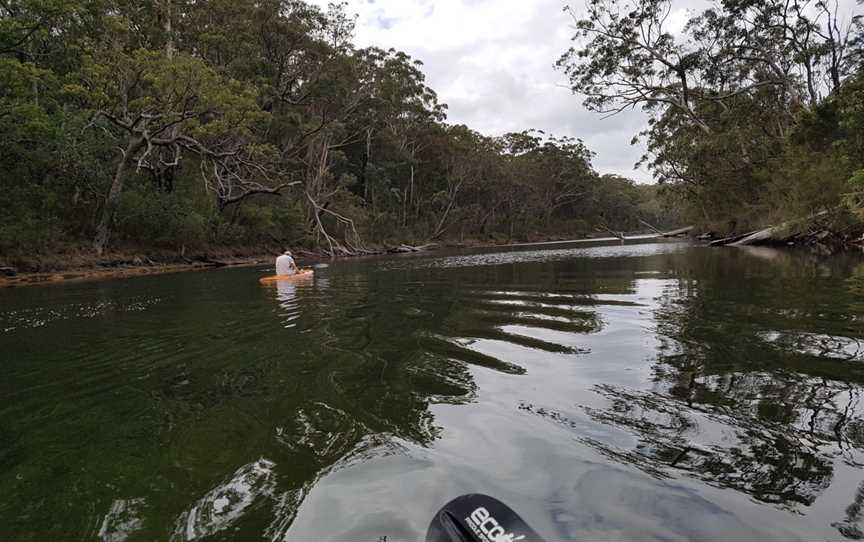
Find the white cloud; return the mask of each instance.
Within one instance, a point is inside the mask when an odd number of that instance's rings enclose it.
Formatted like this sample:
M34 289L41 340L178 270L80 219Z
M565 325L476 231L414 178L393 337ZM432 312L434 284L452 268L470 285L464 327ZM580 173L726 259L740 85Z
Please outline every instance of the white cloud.
M348 10L358 15L356 41L358 46L376 46L401 50L424 62L427 82L449 106L449 122L463 123L485 134L494 135L534 128L555 134L582 138L597 155L594 166L602 173L618 173L644 182L651 179L646 171L634 171L633 166L644 150L629 145L631 138L644 127L646 119L640 112L629 112L607 119L583 109L580 96L574 96L565 86L565 75L554 69L554 63L570 45L572 19L563 10L565 0L349 0ZM312 0L324 7L329 0Z
M376 46L401 50L424 62L427 82L449 106L448 121L465 124L490 136L534 127L558 135L580 137L596 153L595 166L601 173L617 173L645 182L650 182L650 174L644 170L634 170L633 165L645 150L629 141L646 126L646 117L639 111L629 111L608 119L583 109L580 96L574 96L563 86L566 82L563 74L553 68L555 62L570 46L572 18L562 10L569 0L348 0L348 11L358 14L356 42L359 46ZM709 6L708 0L674 0L666 26L675 34L682 32L692 12ZM858 12L854 0L840 0L841 14ZM322 6L333 0L309 0ZM574 7L581 2L572 0Z
M671 11L666 22L666 29L677 37L683 32L688 22L692 15L686 8L680 8Z

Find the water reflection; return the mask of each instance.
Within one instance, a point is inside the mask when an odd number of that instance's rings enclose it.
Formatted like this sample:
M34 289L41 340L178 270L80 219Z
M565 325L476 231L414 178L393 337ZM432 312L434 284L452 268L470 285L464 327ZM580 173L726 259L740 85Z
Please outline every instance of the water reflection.
M784 351L808 355L828 359L834 359L846 361L864 361L864 347L858 339L847 337L815 334L802 332L786 332L770 331L760 335L767 343L771 344Z
M26 307L18 309L14 308L0 312L0 334L12 332L17 329L40 328L54 323L68 320L100 318L113 313L136 312L145 311L161 301L158 297L144 296L134 296L130 298L113 300L109 299L81 302L68 302L52 307Z
M267 287L272 288L275 292L280 311L279 316L284 328L290 329L296 326L296 321L300 316L300 302L298 296L298 290L305 290L309 289L314 285L317 289L322 290L326 288L327 284L326 279L317 281L311 276L304 276L289 280L283 280L268 284Z
M857 300L851 298L845 306L823 298L814 304L806 298L826 292L825 281L793 284L802 299L777 294L790 284L776 285L758 275L746 278L758 294L725 287L734 278L692 269L687 277L655 300L654 319L662 342L653 361L651 386L640 390L607 383L593 386L601 406L583 405L584 418L527 403L521 408L574 431L580 441L614 461L631 465L656 478L667 479L685 475L718 487L737 491L763 502L802 512L825 493L839 474L849 475L861 467L864 447L864 408L862 404L860 339L849 335L859 333ZM854 539L861 537L861 488L847 511L847 520L833 524L843 536ZM800 266L800 261L761 252L757 254L777 270L778 263ZM828 279L838 271L817 263L812 273ZM718 262L698 259L689 263L698 265Z
M862 482L855 494L853 502L847 507L845 517L843 521L832 524L844 537L853 540L864 540L864 509L864 482Z
M287 282L276 282L277 298L281 310L280 315L283 326L287 329L295 326L294 321L300 317L299 304L297 297L297 283Z
M672 470L682 471L715 485L740 491L762 501L791 507L797 504L810 505L831 482L833 471L831 459L820 452L813 442L794 428L776 427L763 423L759 418L740 415L729 416L727 409L708 404L687 404L670 397L655 393L636 393L610 386L605 386L596 390L610 401L611 407L604 409L585 408L592 420L603 425L626 429L639 437L638 442L632 449L622 451L617 458L629 460L652 475L670 476ZM613 452L604 442L590 442L611 456Z
M575 541L608 540L620 540L646 542L690 542L694 541L717 542L732 540L738 541L795 540L799 537L758 525L751 525L714 503L691 491L668 484L659 485L625 472L596 468L589 470L573 487L565 487L555 492L550 499L549 513L554 519L558 539Z
M6 353L0 385L0 493L16 497L0 501L0 530L8 539L197 540L420 540L432 512L455 493L483 490L507 498L552 540L811 540L861 537L864 486L859 487L864 439L862 339L861 267L851 258L827 261L788 253L686 250L680 244L517 252L345 262L318 271L314 281L260 287L254 270L234 270L18 293L0 309L0 351Z
M274 486L274 471L275 463L264 458L239 468L228 480L214 488L201 498L189 509L181 514L175 524L171 541L195 540L212 535L229 528L243 517L245 511L256 503L273 496Z
M100 527L98 534L98 538L104 542L124 542L137 531L141 529L143 525L143 521L140 516L146 504L144 499L120 499L116 500L112 503L109 511L105 516Z

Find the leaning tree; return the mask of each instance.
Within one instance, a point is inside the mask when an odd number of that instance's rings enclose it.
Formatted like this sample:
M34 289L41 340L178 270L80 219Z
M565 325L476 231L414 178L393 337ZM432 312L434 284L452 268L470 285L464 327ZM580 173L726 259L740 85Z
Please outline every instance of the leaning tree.
M198 168L205 187L213 194L220 209L254 194L276 194L291 184L278 170L279 152L256 137L256 130L266 122L269 115L258 106L255 92L251 87L220 75L200 60L183 54L170 55L140 50L130 53L111 51L92 61L82 72L79 91L85 95L94 113L89 127L102 130L119 152L111 184L103 206L93 245L100 255L107 247L120 196L130 175L139 172L148 172L157 176L180 166L182 160L191 159Z

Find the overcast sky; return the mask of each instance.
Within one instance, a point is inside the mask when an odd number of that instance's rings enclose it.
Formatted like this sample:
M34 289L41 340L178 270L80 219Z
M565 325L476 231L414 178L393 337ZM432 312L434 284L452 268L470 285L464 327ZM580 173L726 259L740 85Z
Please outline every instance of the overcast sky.
M632 169L644 151L643 145L631 146L630 141L646 124L646 118L640 111L626 112L610 118L584 110L580 98L567 90L565 75L554 69L554 63L570 45L572 18L562 10L567 0L348 0L348 12L358 14L355 44L401 50L424 62L428 85L438 93L440 101L449 105L448 118L451 123L463 123L487 135L500 135L507 132L535 128L557 135L580 137L597 155L594 161L595 168L602 173L616 173L644 182L652 181L648 171ZM687 7L705 7L707 0L677 0L666 27L675 34L682 29L687 19ZM855 0L839 0L843 12L855 11ZM333 0L310 0L322 6ZM574 6L582 5L580 0L575 0Z
M600 173L616 173L642 181L650 181L650 175L644 171L634 171L633 166L643 152L643 148L630 146L630 140L645 125L645 118L639 111L605 119L582 108L580 96L574 96L565 86L564 74L554 69L553 64L570 45L572 19L563 12L564 0L349 0L348 11L358 15L356 45L399 49L424 62L428 85L438 93L440 102L449 104L448 118L451 123L463 123L487 135L500 135L507 132L535 128L557 135L567 135L582 138L597 155L593 163ZM329 0L312 0L324 7Z

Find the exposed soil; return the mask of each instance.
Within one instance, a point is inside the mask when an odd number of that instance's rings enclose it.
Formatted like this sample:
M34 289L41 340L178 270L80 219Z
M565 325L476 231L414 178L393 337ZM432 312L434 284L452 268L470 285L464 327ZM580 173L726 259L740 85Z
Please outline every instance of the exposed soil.
M111 279L145 275L162 274L218 268L272 264L280 251L270 247L220 248L194 254L171 251L137 251L133 249L118 250L98 257L88 246L50 255L40 255L24 258L5 258L0 254L0 288L48 285L61 283ZM514 243L498 243L473 239L458 240L414 247L408 245L382 246L373 247L358 256L369 256L393 253L420 252L443 248L474 248L508 246ZM322 251L316 252L299 249L293 251L300 265L330 259L329 255ZM562 237L542 240L546 242L571 241Z
M0 288L56 284L62 282L74 282L109 279L145 275L160 274L209 269L220 267L259 265L273 262L273 256L258 256L224 261L217 264L202 262L183 263L145 262L112 263L107 266L98 264L47 272L28 272L18 273L13 276L0 276Z

